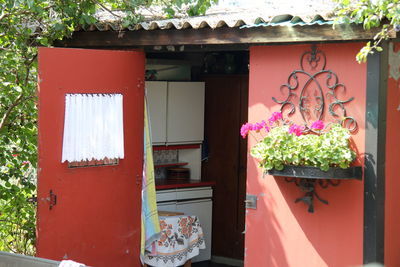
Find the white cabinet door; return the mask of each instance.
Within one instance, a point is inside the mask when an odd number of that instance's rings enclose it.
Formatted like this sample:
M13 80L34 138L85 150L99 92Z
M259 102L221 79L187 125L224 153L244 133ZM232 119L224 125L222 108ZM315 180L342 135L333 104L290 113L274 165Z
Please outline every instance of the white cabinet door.
M168 87L167 123L167 143L198 143L202 142L204 134L204 110L205 88L203 82L169 82Z
M192 262L196 262L203 261L211 259L211 255L212 221L212 203L211 199L207 199L203 200L197 200L189 201L177 202L176 207L177 211L182 212L187 215L196 215L199 219L203 230L206 248L205 250L200 250L200 254L192 259Z
M147 100L149 111L149 116L151 129L152 141L153 144L166 144L166 127L167 97L167 82L151 81L147 81L145 85L146 85L146 90Z
M157 190L156 193L156 200L158 204L158 202L175 201L177 197L177 193L176 189L168 189L166 190Z
M199 187L197 188L185 188L177 189L176 192L176 200L196 199L212 198L212 188L210 187Z
M174 201L169 202L157 203L157 207L158 211L162 211L175 212L176 210L176 202Z

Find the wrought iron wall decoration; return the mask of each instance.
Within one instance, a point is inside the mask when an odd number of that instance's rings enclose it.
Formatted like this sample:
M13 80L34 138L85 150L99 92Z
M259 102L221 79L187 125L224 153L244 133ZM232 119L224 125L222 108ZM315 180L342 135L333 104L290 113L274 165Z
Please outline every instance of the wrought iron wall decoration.
M353 97L343 100L338 97L339 90L346 91L346 86L340 82L337 74L331 70L326 69L327 58L324 52L320 50L313 44L310 50L303 53L300 58L300 69L292 71L289 76L287 83L281 85L280 90L287 91L286 99L282 100L272 97L273 101L281 105L280 110L282 114L293 115L298 109L304 122L305 131L310 132L315 131L310 126L310 122L318 120L325 120L330 116L332 122L340 122L353 133L358 127L355 119L347 114L346 108L346 104L355 99ZM299 175L299 170L292 170L297 167L291 166L283 171L272 170L267 172L271 175L285 177L286 182L293 183L305 193L304 197L299 198L295 200L296 203L303 202L308 205L308 212L314 212L314 198L325 204L329 202L320 197L316 191L317 184L322 188L326 188L329 186L337 186L341 183L339 179L361 179L361 167L351 167L354 174L353 176L339 177L335 177L331 174L321 177L313 177L312 172L321 172L318 168L310 167L304 168L314 168L315 170L306 169L303 173L309 173L309 177L306 175ZM296 106L296 97L298 102Z
M304 202L308 207L308 211L313 214L314 210L314 198L327 205L328 201L323 199L317 194L316 189L317 184L324 189L330 186L338 186L343 179L361 179L362 175L362 168L359 166L354 166L344 169L338 167L329 169L328 171L321 171L318 167L306 166L286 166L283 170L279 171L273 169L268 171L268 174L275 176L279 176L284 177L286 182L293 183L302 190L305 194L304 196L295 200L295 203Z
M321 202L327 205L330 203L326 200L322 199L317 193L315 189L316 189L316 185L319 184L321 188L326 188L330 185L335 187L339 185L340 181L329 180L305 179L290 178L286 177L285 180L286 182L290 183L294 182L296 186L300 188L305 194L304 196L295 200L295 203L301 202L305 203L308 207L308 212L313 213L314 211L314 200L315 198Z
M293 71L288 78L288 82L280 87L281 91L287 88L287 95L286 99L281 101L272 96L272 100L281 105L280 111L283 113L286 107L289 107L288 116L293 115L298 107L304 121L304 125L308 131L313 131L308 127L312 116L316 120L322 120L326 106L328 104L328 114L334 118L334 122L342 122L342 118L346 118L343 122L348 129L353 132L357 129L357 123L355 119L347 114L345 104L354 100L354 97L344 100L339 99L337 94L340 89L346 92L346 86L340 82L337 74L331 70L325 69L326 65L326 54L313 45L310 50L303 53L300 59L300 65L301 69ZM298 88L300 92L297 108L294 101L297 96L295 92ZM314 73L307 72L304 67L306 63ZM301 87L301 76L305 77L304 85ZM324 85L328 91L325 96L323 91ZM311 108L313 97L315 101L314 108ZM320 79L325 79L325 84L321 84ZM326 103L326 99L331 99L330 103ZM338 115L339 110L343 113Z

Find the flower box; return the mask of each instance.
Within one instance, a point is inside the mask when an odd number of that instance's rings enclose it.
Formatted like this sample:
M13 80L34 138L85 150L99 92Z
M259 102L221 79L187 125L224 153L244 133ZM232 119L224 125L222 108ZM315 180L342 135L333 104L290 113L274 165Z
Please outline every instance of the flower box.
M344 117L340 120L325 125L321 120L317 120L308 127L307 120L305 125L298 125L284 119L281 112L274 112L267 122L263 120L254 124L250 123L244 124L241 128L241 134L243 138L247 137L249 133L254 137L253 133L259 133L262 138L250 149L250 154L259 161L259 166L263 169L265 173L274 176L284 177L286 182L293 183L305 193L304 197L296 198L295 203L302 202L306 204L310 213L314 213L314 198L325 204L329 202L320 197L316 191L317 184L322 188L330 186L338 186L342 180L355 179L362 180L362 168L359 166L351 166L357 156L356 150L352 147L350 142L351 134L350 130L344 126L346 121L349 120L355 123L354 119L350 117ZM282 171L275 169L283 167Z
M337 167L332 167L327 171L322 171L320 168L311 166L285 166L283 170L279 170L273 169L267 171L267 174L274 176L291 177L310 179L355 179L362 180L362 168L359 166L352 166L345 169Z

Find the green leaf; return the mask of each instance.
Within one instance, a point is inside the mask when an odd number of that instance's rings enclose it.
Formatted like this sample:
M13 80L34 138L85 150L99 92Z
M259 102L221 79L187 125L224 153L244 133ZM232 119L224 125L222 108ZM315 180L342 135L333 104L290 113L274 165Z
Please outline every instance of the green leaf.
M391 32L400 31L400 17L399 13L400 7L399 1L380 0L376 1L363 0L359 1L341 0L337 0L338 4L335 13L336 17L334 21L342 23L362 23L365 30L369 30L375 27L381 27L381 30L374 36L373 43L369 42L362 48L356 56L356 59L359 63L366 62L369 54L373 54L374 49L380 53L383 49L379 46L383 40L389 39Z

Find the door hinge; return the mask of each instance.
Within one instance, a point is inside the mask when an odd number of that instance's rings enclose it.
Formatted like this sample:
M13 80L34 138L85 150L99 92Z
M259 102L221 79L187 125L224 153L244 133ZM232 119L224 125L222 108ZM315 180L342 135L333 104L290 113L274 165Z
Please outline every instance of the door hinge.
M49 201L49 210L52 210L53 206L55 206L57 203L57 195L52 192L54 191L50 190L49 193L49 197L46 198L47 201Z
M136 183L137 185L141 185L142 183L142 179L143 179L142 175L136 175Z

